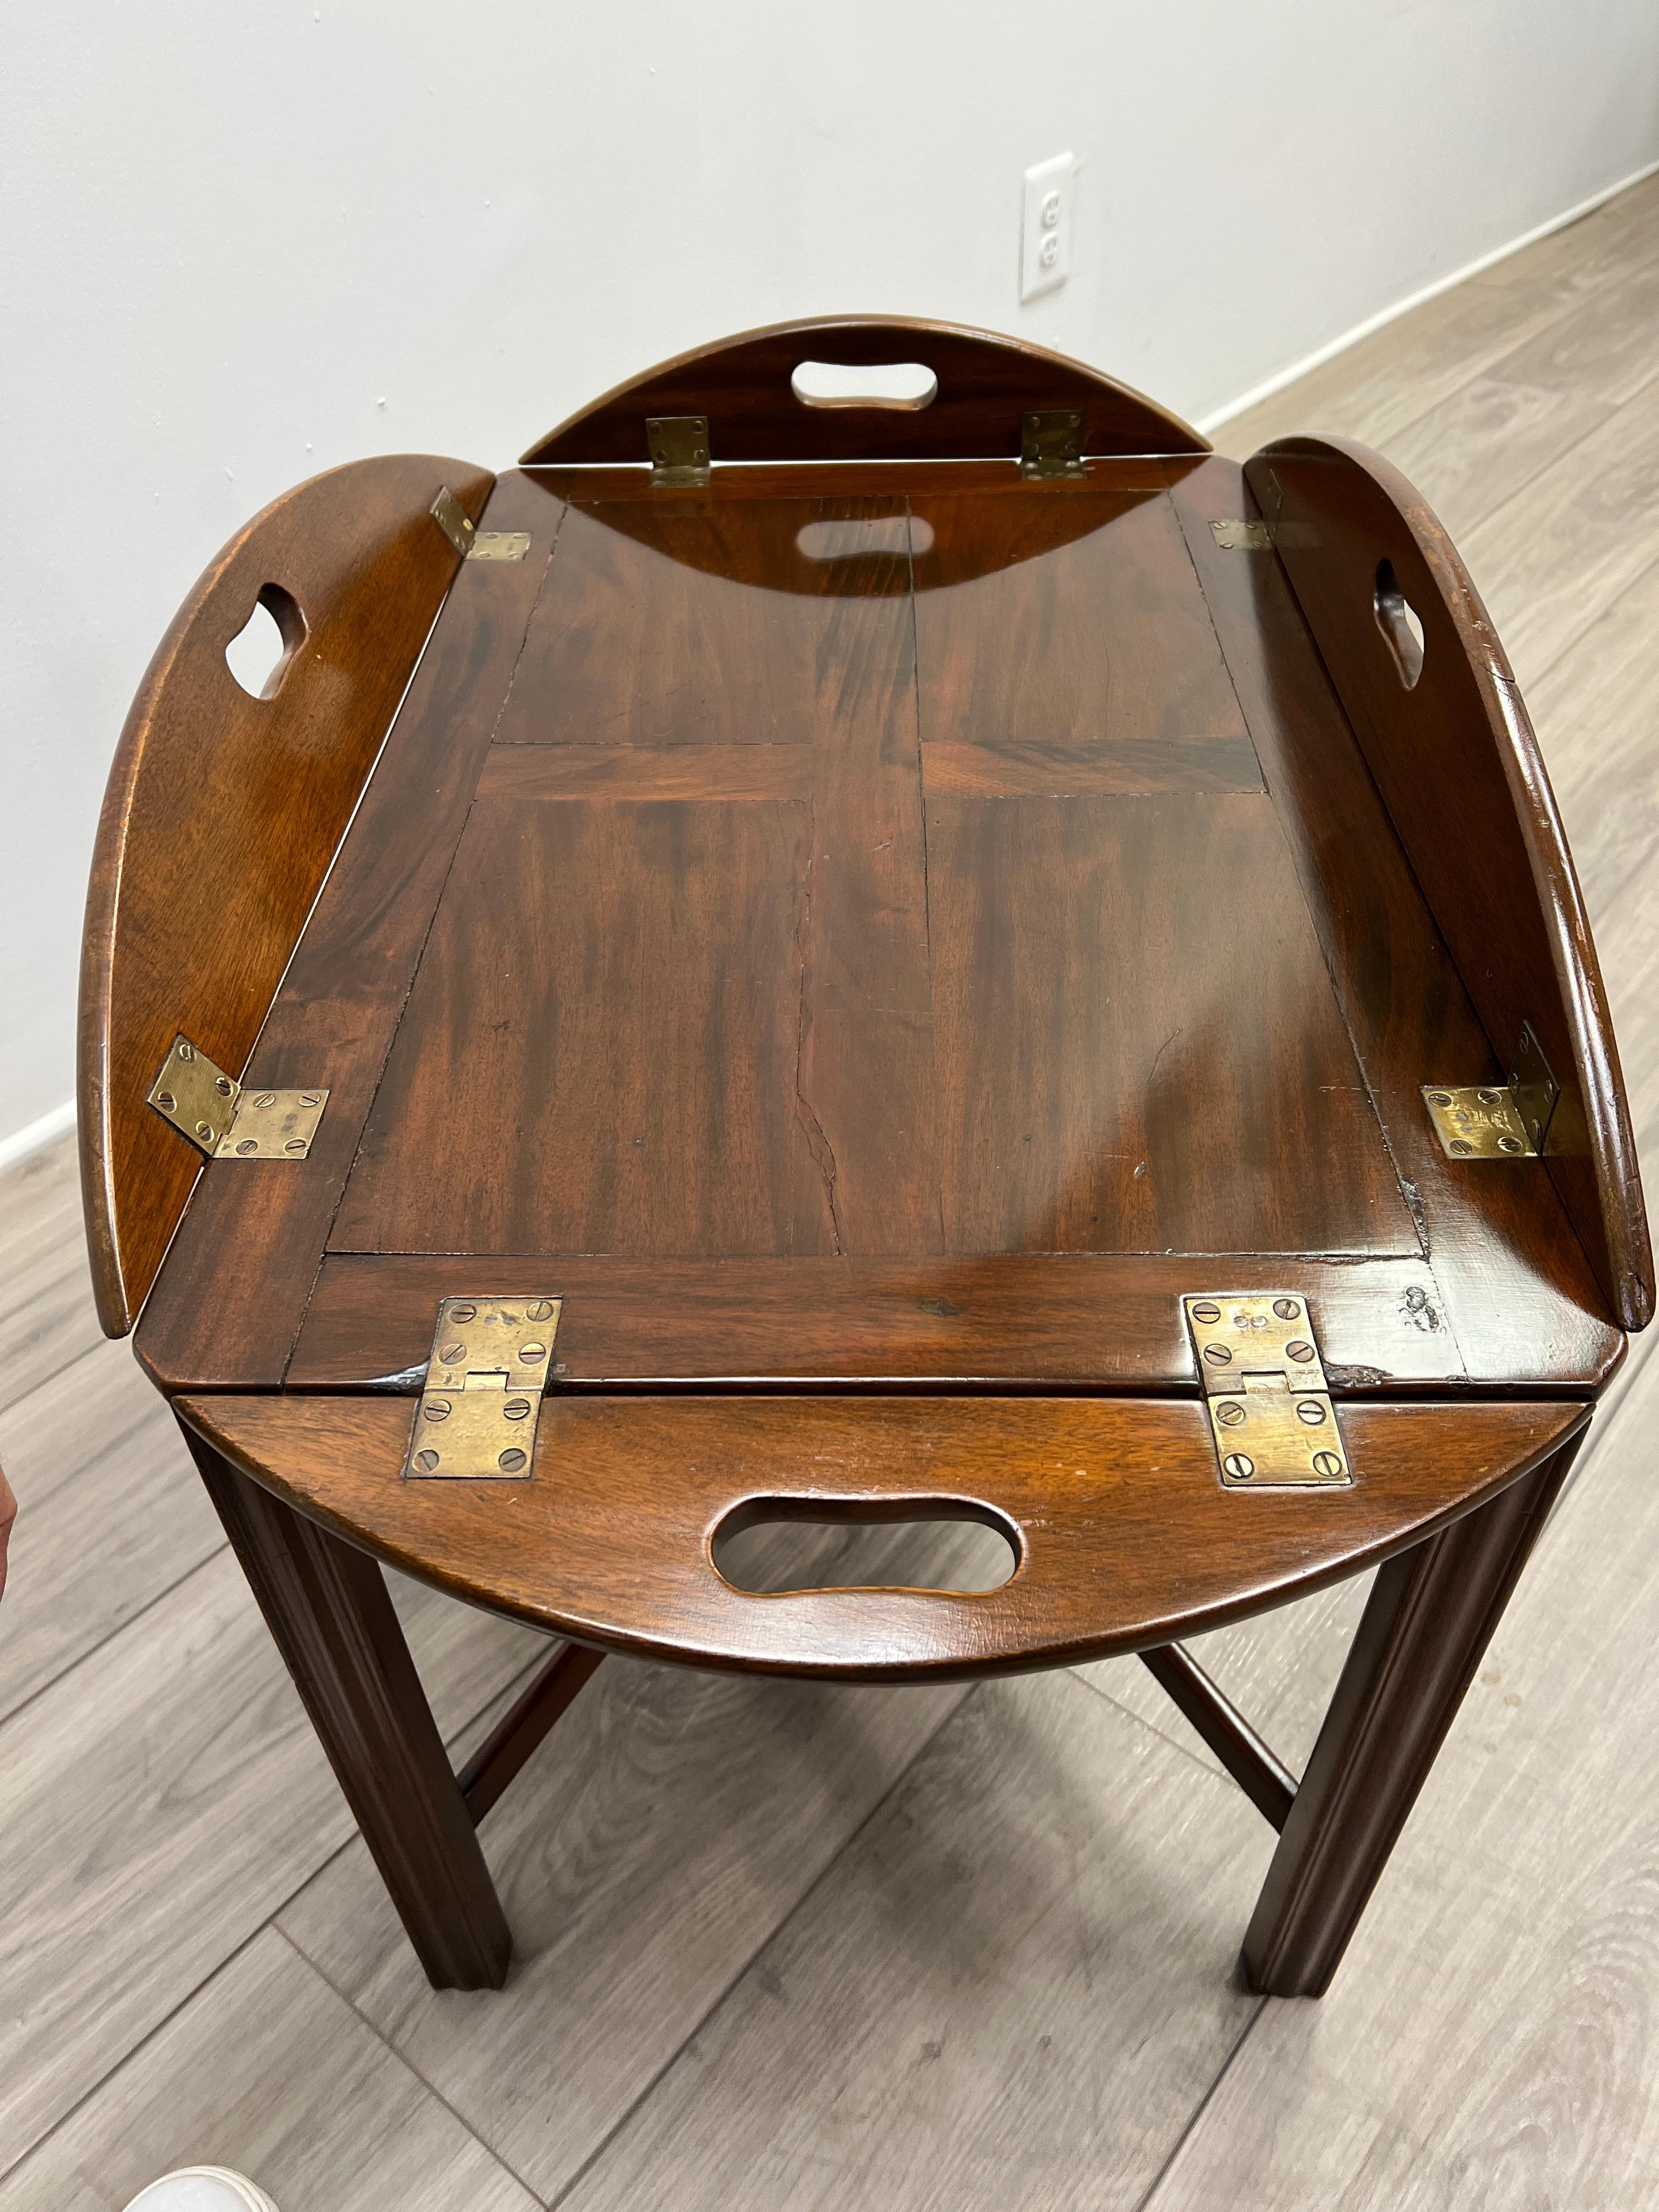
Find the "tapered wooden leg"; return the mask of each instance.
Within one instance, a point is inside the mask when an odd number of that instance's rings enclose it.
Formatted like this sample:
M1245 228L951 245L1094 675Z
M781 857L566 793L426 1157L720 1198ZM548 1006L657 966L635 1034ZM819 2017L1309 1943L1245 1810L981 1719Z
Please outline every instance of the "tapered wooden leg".
M1333 1975L1455 1716L1585 1431L1582 1427L1565 1445L1487 1504L1381 1567L1308 1767L1298 1789L1247 1933L1242 1956L1251 1988L1280 1996L1322 1995Z
M185 1425L185 1437L426 1974L434 1988L500 1987L512 1953L510 1935L467 1808L430 1711L377 1562L263 1490Z

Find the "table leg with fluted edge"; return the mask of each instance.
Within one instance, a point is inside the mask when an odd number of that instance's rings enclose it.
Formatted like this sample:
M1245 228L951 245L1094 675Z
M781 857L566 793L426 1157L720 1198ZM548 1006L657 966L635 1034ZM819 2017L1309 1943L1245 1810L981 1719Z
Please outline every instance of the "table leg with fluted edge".
M428 1979L434 1988L501 1987L511 1954L511 1936L459 1784L453 1771L377 1562L264 1490L181 1422L186 1443Z
M1250 1988L1274 1996L1320 1996L1327 1989L1462 1700L1589 1425L1587 1420L1559 1447L1481 1506L1381 1567L1276 1850L1243 1943L1243 1968Z

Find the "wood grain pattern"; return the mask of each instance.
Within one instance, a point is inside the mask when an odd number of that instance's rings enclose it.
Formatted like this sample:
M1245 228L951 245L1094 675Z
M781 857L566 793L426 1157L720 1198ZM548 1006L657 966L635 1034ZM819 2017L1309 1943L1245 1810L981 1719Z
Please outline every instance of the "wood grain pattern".
M1654 330L1659 317L1659 259L1647 259L1596 287L1595 314L1560 319L1504 358L1504 374L1519 382L1620 404L1635 398L1655 376Z
M1626 1328L1644 1328L1654 1310L1653 1262L1623 1085L1589 926L1542 762L1507 660L1455 550L1412 488L1379 457L1340 442L1293 439L1267 447L1246 469L1259 501L1279 515L1279 552L1417 875L1497 1054L1510 1056L1529 1022L1562 1090L1546 1149L1546 1164L1616 1316ZM1421 675L1412 689L1402 680L1375 611L1381 562L1387 560L1423 626Z
M524 455L525 465L647 462L646 417L706 415L714 463L806 458L826 461L871 457L945 458L1019 454L1022 416L1029 410L1075 409L1083 414L1083 451L1093 454L1176 453L1207 451L1202 437L1157 404L1078 362L1011 338L945 324L898 318L838 317L775 326L730 337L677 357L617 387L549 433ZM933 369L939 385L936 398L921 410L805 406L793 396L790 376L803 359L861 366L918 359Z
M1418 487L1455 540L1474 530L1608 416L1613 408L1569 385L1562 389L1514 380L1507 361L1487 376L1472 379L1387 442L1388 458Z
M264 1931L96 2091L52 2137L0 2183L0 2212L111 2212L164 2172L208 2161L255 2177L280 2205L350 2206L353 2212L402 2212L416 2201L428 2212L536 2212L537 2202L277 1933Z
M1617 1360L1617 1330L1488 1323L1473 1367L1431 1264L1428 1206L1379 1103L1424 1079L1401 1052L1401 1028L1463 1020L1452 975L1405 866L1374 863L1367 892L1411 916L1401 944L1339 924L1357 844L1385 824L1352 732L1287 596L1261 595L1265 562L1231 559L1212 610L1213 469L1189 460L1084 484L795 498L587 502L568 514L483 739L465 748L474 797L395 969L408 998L348 1060L362 1140L327 1242L335 1255L586 1263L610 1286L641 1262L660 1308L671 1266L738 1270L737 1297L752 1308L763 1267L894 1257L894 1309L950 1322L962 1301L918 1285L918 1262L1031 1256L1063 1302L1070 1253L1134 1253L1139 1295L1183 1252L1211 1270L1237 1245L1250 1265L1396 1262L1415 1277L1367 1343L1418 1330L1405 1365L1492 1382L1499 1364L1566 1367L1571 1400ZM1065 1395L955 1398L763 1395L777 1372L732 1372L734 1395L560 1393L544 1419L537 1480L483 1497L398 1482L406 1402L195 1397L190 1418L305 1513L455 1591L581 1642L712 1665L887 1680L992 1671L1123 1650L1220 1623L1423 1541L1528 1472L1579 1417L1571 1403L1401 1403L1379 1387L1388 1363L1335 1366L1362 1479L1341 1497L1226 1497L1196 1401ZM712 1567L719 1531L780 1502L797 1513L971 1516L1004 1524L1022 1548L1019 1571L998 1589L736 1591ZM459 1962L448 1953L495 1909L474 1862L432 1848L473 1904L437 1905L386 1839L410 1824L303 1665L428 1962L440 1981L495 1980L504 1940L495 1919ZM927 749L1006 757L1015 785L1067 757L1150 787L1103 793L928 787ZM1536 1315L1579 1309L1577 1277L1534 1176L1495 1205L1533 1219L1514 1273L1537 1276ZM253 1352L268 1366L325 1239L313 1191ZM1335 738L1318 833L1296 817L1285 720ZM1169 1341L1174 1304L1109 1363L1116 1389ZM249 1353L234 1315L213 1360L234 1384ZM1319 1862L1313 1911L1328 1917L1351 1869ZM894 1364L883 1343L839 1378L865 1391ZM1464 1243L1489 1255L1492 1215L1466 1202ZM578 756L567 769L507 767L513 750ZM519 478L511 500L557 522L543 489ZM688 1367L710 1360L693 1326L672 1345ZM672 759L708 750L712 793ZM375 1377L408 1390L426 1328L407 1364ZM309 943L319 976L349 944ZM805 1285L777 1276L773 1320ZM898 1338L927 1382L908 1320ZM492 757L504 787L477 795Z
M704 745L651 749L634 746L504 744L490 747L476 793L479 801L502 799L526 804L550 800L602 799L625 802L805 802L812 797L814 770L810 750L799 745Z
M1411 1253L1418 1241L1334 1002L1270 801L1258 794L1192 799L1179 793L1126 800L940 799L930 809L930 886L937 983L943 1208L947 1247L952 1253L1133 1251ZM1249 885L1243 917L1219 887Z
M1659 260L1654 219L1659 210L1659 188L1650 175L1607 200L1586 216L1479 271L1471 286L1535 296L1546 290L1567 301L1575 321L1592 317L1597 311L1596 295L1607 285Z
M279 1385L315 1278L316 1269L465 821L563 509L515 475L496 485L484 518L490 528L528 530L532 550L523 563L464 563L346 840L261 1031L246 1073L250 1081L283 1086L326 1079L331 1097L303 1170L217 1162L203 1176L137 1337L137 1352L159 1382L177 1371L233 1372L254 1388ZM235 1250L238 1266L227 1273L219 1255Z
M1097 1695L1038 1729L1020 1718L1067 1686L1054 1679L980 1691L924 1790L905 1787L831 1865L961 1690L837 1687L610 1662L483 1830L520 1952L507 1990L462 2005L428 1991L360 1842L352 1839L282 1917L340 1990L543 2197L556 2197L624 2120L580 2188L626 2203L866 2198L897 2212L939 2202L1141 2203L1176 2136L1197 2120L1151 2211L1315 2203L1646 2207L1659 2157L1652 1992L1652 1383L1624 1427L1617 1412L1543 1540L1328 1997L1252 2013L1226 1970L1273 1838L1231 1786L1120 1719ZM74 1980L68 2097L117 2068L0 2196L5 2211L114 2205L184 2150L208 2148L320 2209L326 2167L369 2206L378 2166L394 2203L490 2203L489 2166L461 2166L317 2012L307 1981L240 1981L248 1837L299 1833L331 1845L332 1785L301 1737L316 1794L293 1806L296 1768L268 1758L266 1726L295 1721L273 1658L251 1686L191 1601L192 1577L114 1639L140 1638L126 1698L100 1654L41 1694L5 1740L10 1911L30 1941L5 1966L6 1993L29 2017L6 2051L5 2082L52 2118L30 2082L63 2058L62 2025L41 1996ZM1517 588L1589 623L1528 697L1585 879L1642 1146L1655 1121L1656 947L1641 790L1645 729L1639 605L1616 622L1577 555L1640 574L1652 518L1606 500L1604 538L1553 536ZM1553 1194L1413 1169L1414 1115L1360 1045L1405 1176L1418 1185L1455 1312L1480 1358L1498 1359L1497 1331L1548 1346L1546 1363L1610 1332ZM1199 1656L1293 1766L1306 1756L1365 1577L1200 1640ZM1398 1024L1401 1061L1472 1019L1457 981L1389 999L1389 967L1413 955L1419 901L1376 927L1378 886L1404 866L1384 827L1358 840L1342 901L1308 893L1350 1021ZM528 1656L539 1635L410 1586L419 1627L455 1624L416 1654L453 1713L498 1636ZM1354 349L1355 374L1407 413L1472 362L1415 341L1455 292ZM902 1358L915 1332L967 1333L986 1364L999 1358L984 1291L959 1316L915 1309L957 1288L933 1268L883 1276ZM64 1589L98 1518L124 1524L122 1453L93 1448L101 1492L54 1526L33 1572ZM1252 729L1279 775L1295 765L1301 661L1278 641ZM1565 280L1609 255L1607 210L1481 276L1526 292L1542 258ZM66 1384L96 1325L63 1275L40 1273L57 1317L35 1341ZM1133 1657L1088 1673L1207 1759ZM197 2033L198 1999L121 2067L131 2038L216 1971L228 2002ZM1223 617L1230 575L1247 599L1277 562L1216 550L1206 588ZM83 1918L63 1917L33 1875L69 1837L64 1886L93 1889ZM1285 821L1294 848L1341 819L1316 775ZM1037 1331L1065 1327L1065 1276L1010 1297ZM1338 708L1329 732L1310 714L1305 748L1339 782L1352 742ZM1455 446L1490 420L1476 408L1445 433L1472 483L1504 457ZM21 1170L0 1180L0 1297L19 1278L3 1218ZM1650 1330L1601 1402L1642 1385ZM1337 1310L1393 1311L1405 1276ZM781 1304L768 1265L764 1325L787 1343ZM757 469L726 479L737 497L790 474ZM625 1359L630 1323L609 1297L602 1312ZM1325 421L1292 390L1282 428ZM61 1230L34 1246L43 1270L70 1250ZM27 2144L11 2104L0 2166ZM728 1277L719 1302L740 1332L744 1302ZM82 1755L107 1724L116 1756ZM992 1698L1013 1718L981 1730ZM647 1262L626 1293L643 1310ZM253 1649L265 1632L237 1600Z
M879 1376L884 1386L1154 1391L1197 1388L1193 1354L1178 1304L1183 1292L1282 1285L1284 1257L1068 1255L904 1261L821 1259L708 1262L478 1255L466 1260L479 1287L527 1294L554 1284L565 1300L556 1351L558 1383L566 1388L661 1389L692 1385L844 1387ZM1423 1260L1303 1258L1297 1262L1333 1387L1350 1395L1441 1395L1468 1382L1433 1272ZM448 1255L335 1256L325 1259L288 1376L295 1389L416 1389L429 1353L438 1303L454 1290L457 1261ZM1553 1361L1565 1384L1587 1346L1571 1338L1515 1346L1516 1389L1534 1388ZM1612 1359L1620 1339L1602 1330L1603 1357Z
M144 1614L7 1723L0 1739L9 1778L6 1911L0 1920L0 1963L9 1996L0 2034L0 2142L21 2151L63 2117L214 1970L349 1832L349 1819L228 1550L201 1566L161 1608Z
M560 532L559 555L533 618L496 737L501 744L766 747L811 743L823 718L820 654L846 655L846 623L884 635L872 599L908 594L908 537L902 499L824 497L820 473L817 498L769 499L677 495L666 502L574 505ZM838 557L808 557L799 541L814 531L842 550Z
M1504 1076L1432 919L1278 559L1218 547L1211 520L1260 513L1237 466L1214 459L1182 474L1172 494L1259 756L1335 993L1408 1201L1419 1214L1449 1326L1472 1377L1585 1366L1607 1376L1622 1356L1622 1337L1609 1318L1588 1261L1540 1164L1524 1162L1498 1176L1479 1177L1445 1157L1428 1123L1419 1089L1428 1068L1475 1067L1471 1081Z
M653 556L679 617L646 620L652 665L640 669L628 649L599 656L591 683L615 685L616 709L574 708L588 661L567 603L603 572L588 517L568 525L547 603L537 614L493 758L560 751L534 702L563 700L575 725L654 732L658 763L708 733L769 735L763 787L799 792L806 805L720 804L745 746L721 743L707 790L689 775L659 804L625 770L604 782L592 805L526 811L538 774L477 804L331 1242L337 1249L491 1249L722 1255L935 1249L939 1242L924 857L904 517L868 501L745 505L714 528L717 539L750 526L786 549L801 529L830 530L859 554L819 563L816 595L747 591ZM810 783L776 782L778 757L810 749ZM474 1140L444 1167L458 1115ZM507 930L514 949L499 962L483 951ZM523 939L509 918L529 913L538 924ZM770 719L760 714L751 689L767 687Z
M857 594L846 599L818 659L808 909L803 935L793 1107L805 1145L796 1149L794 1220L817 1227L812 1243L798 1231L792 1249L848 1254L929 1254L943 1249L936 1127L939 1085L935 1052L927 842L921 779L918 685L908 532L904 544L856 564Z
M1547 1452L1582 1418L1579 1407L1547 1403L1346 1407L1344 1440L1358 1478L1350 1490L1236 1495L1219 1487L1207 1415L1198 1403L1151 1401L549 1397L540 1417L532 1480L471 1485L401 1480L411 1408L396 1400L224 1397L180 1400L180 1417L246 1473L346 1537L462 1595L575 1640L692 1663L873 1680L961 1676L1095 1657L1179 1638L1356 1571L1466 1511ZM714 1571L708 1547L726 1516L754 1498L807 1499L854 1517L935 1517L938 1503L1017 1531L1023 1564L1011 1582L988 1592L824 1590L773 1597L735 1591Z
M198 581L158 649L121 733L96 841L83 945L78 1091L83 1188L100 1316L108 1334L125 1334L152 1280L202 1165L202 1155L145 1102L176 1033L181 1030L230 1075L240 1076L292 950L459 560L427 509L444 483L476 520L492 479L458 462L402 457L351 464L283 495L232 539ZM296 604L305 628L270 697L251 698L231 673L224 655L265 588L275 586Z
M1122 748L1158 749L1164 769L1161 788L1185 786L1189 757L1205 788L1260 789L1259 770L1167 493L1159 486L1118 488L1098 481L1086 484L1016 485L956 496L915 495L915 526L930 540L915 557L919 706L922 740L1014 752L1036 745L1057 763L1087 765ZM1231 780L1217 787L1216 769L1224 766Z
M800 999L799 941L806 925L811 824L805 805L524 805L493 799L475 804L331 1235L337 1249L438 1250L539 1249L638 1254L789 1252L793 1240L793 1161L805 1140L793 1108Z
M1009 741L993 746L935 740L924 746L921 759L924 793L929 801L938 796L985 798L1026 797L1142 796L1173 789L1200 793L1230 793L1260 789L1260 775L1252 753L1247 758L1236 739L1183 739L1176 750L1162 741L1130 738L1091 745L1085 754L1062 739L1052 745L1041 740Z
M465 1802L404 1639L386 1583L374 1560L238 1472L188 1428L184 1432L203 1480L426 1973L435 1988L495 1988L505 1979L512 1942Z
M924 784L918 797L908 705L905 568L895 501L758 499L677 502L646 514L680 517L660 543L580 516L562 540L496 733L513 726L524 740L487 755L500 796L481 799L405 1021L367 1148L331 1236L336 1251L381 1247L554 1254L584 1266L605 1252L925 1256L945 1239L947 1156L955 1140L939 1121L963 1112L963 1076L940 1059L931 1000L951 935L951 832L971 818L1009 847L1014 881L1052 889L1043 840L1024 833L1030 823L1064 841L1087 823L1097 828L1098 857L1133 852L1135 816L1099 799L976 798ZM1448 1328L1468 1328L1478 1355L1401 1359L1396 1316L1380 1316L1369 1365L1378 1376L1472 1372L1483 1382L1540 1384L1605 1376L1617 1356L1617 1332L1598 1324L1576 1243L1539 1208L1523 1172L1455 1192L1436 1164L1416 1092L1432 1043L1472 1060L1482 1045L1404 865L1372 854L1379 825L1386 830L1352 735L1289 600L1259 596L1261 562L1219 552L1202 509L1239 495L1237 475L1214 461L1173 468L1171 487L1189 562L1183 585L1170 560L1170 510L1155 488L1159 464L1126 464L1132 484L1014 488L989 485L950 503L957 514L982 499L987 540L1024 556L975 580L921 590L917 611L989 588L997 578L1021 579L1005 611L1024 622L1023 609L1056 621L1075 595L1041 582L1052 562L1104 557L1118 562L1125 604L1170 612L1177 629L1209 593L1230 675L1206 628L1212 690L1233 702L1213 738L1253 756L1265 744L1274 761L1279 826L1290 832L1297 885L1269 832L1251 848L1276 884L1273 929L1294 939L1295 993L1282 1012L1235 933L1213 949L1213 972L1194 951L1213 872L1182 846L1166 871L1191 870L1167 887L1183 957L1176 960L1130 917L1153 957L1128 994L1114 983L1111 1032L1136 1070L1200 1022L1240 1023L1250 1047L1231 1059L1287 1071L1296 1096L1290 1114L1249 1105L1249 1084L1227 1111L1256 1111L1255 1134L1243 1146L1249 1158L1277 1143L1280 1165L1274 1188L1227 1174L1216 1181L1219 1224L1211 1224L1194 1190L1192 1221L1153 1221L1115 1129L1124 1085L1080 1031L1035 1077L1053 1090L1061 1149L1044 1163L1040 1193L1018 1192L994 1232L1007 1244L1052 1242L1053 1222L1066 1213L1060 1241L1188 1245L1212 1251L1231 1242L1303 1249L1408 1249L1432 1218L1456 1225ZM153 1372L178 1388L280 1381L321 1243L353 1116L341 1115L326 1176L307 1176L283 1197L312 1224L302 1237L210 1176L143 1336ZM677 643L660 659L647 624L638 631L649 665L623 656L605 711L632 732L641 699L646 735L637 768L597 769L599 756L635 749L533 741L550 734L544 709L593 684L591 645L559 641L582 630L563 618L589 602L624 616L646 587L680 611L665 627ZM1024 1105L1032 1079L1016 1045L1052 995L1055 927L1065 942L1064 915L1043 921L1008 982L1025 991L1011 1019L987 1028L987 1048L1000 1051L997 1095ZM268 1276L244 1316L234 1302L205 1328L199 1257L210 1217L255 1241L283 1288ZM374 978L387 1003L409 954L368 967L345 906L319 912L302 957L315 963L306 987L340 993L330 951ZM746 548L745 560L799 567L798 536L805 529L829 529L841 551L811 567L814 589L764 592L720 578L706 563ZM775 688L767 726L786 740L759 746L733 744L733 684L745 675L750 645L794 672ZM491 871L493 828L525 863L525 883L546 923L525 946L505 946L507 924ZM726 1148L705 1189L689 1170L683 1130L702 1126L696 1113L670 1128L665 1102L674 1095L724 1102L714 1115L717 1149ZM972 627L957 631L944 662L918 672L922 729L942 726L939 701L972 699L956 666L977 651ZM1335 1185L1338 1213L1322 1197L1306 1164L1328 1151L1319 1133L1354 1122L1359 1158L1370 1163L1352 1189ZM459 1097L466 1119L487 1133L476 1153L454 1155L465 1188L421 1195ZM1020 695L1058 731L1048 757L1073 750L1087 758L1063 684L1057 690L1037 663ZM665 877L647 854L682 834L693 857L691 902L714 901L700 924L682 925L671 871ZM769 806L811 814L810 853L769 845L750 817ZM522 1097L539 1134L515 1184L487 1190L493 1153L516 1146ZM874 1343L866 1376L962 1374L960 1367L927 1369L908 1326L890 1356ZM946 520L921 557L957 574L973 533ZM1301 915L1310 908L1358 1054L1353 1068ZM1385 1103L1404 1204L1390 1190L1364 1091ZM821 1364L810 1340L826 1333L809 1316L796 1316L810 1341L785 1352L773 1372L811 1375ZM526 477L512 479L511 497L545 529L559 503ZM364 823L378 843L342 861L373 887L392 815ZM986 932L971 994L994 991L1009 950ZM640 1126L623 1132L609 1095L618 1058L636 1095ZM565 1069L548 1095L538 1025L556 1005L564 1012L550 1041ZM713 793L706 803L671 757L708 750ZM590 999L588 1034L567 1018L587 997L588 965L597 960L618 988ZM1101 944L1079 988L1093 1018L1106 1019ZM681 1340L679 1372L729 1376L738 1368ZM357 1365L355 1380L393 1375L420 1359L424 1334L404 1357ZM1194 813L1210 835L1243 800L1210 793ZM1056 1378L1053 1366L994 1357L980 1372ZM441 625L434 654L453 666L465 660L466 637ZM337 1380L358 1361L359 1346L295 1377ZM1517 1333L1502 1319L1518 1285L1538 1325ZM1120 1166L1132 1186L1103 1212L1097 1186ZM616 557L653 563L624 590L605 565ZM1334 886L1381 868L1381 902ZM950 1282L919 1280L913 1297L961 1304ZM1119 516L1090 532L1062 519L1069 508ZM937 814L931 900L921 808ZM1240 723L1234 685L1262 728L1255 748ZM417 1081L423 1024L451 1045L426 1053L428 1074ZM1285 775L1287 716L1306 754ZM1054 520L1019 524L1016 495ZM996 1176L1021 1180L1024 1161L994 1160ZM643 1358L607 1362L623 1378L647 1371ZM683 957L703 981L681 990L676 965ZM462 1040L475 1000L495 1011ZM1164 734L1181 777L1188 741ZM1422 1052L1401 1048L1401 1024L1416 1024ZM944 750L1002 760L994 744ZM422 866L423 897L438 896L430 858ZM553 805L526 804L535 789L567 793ZM807 791L805 799L765 799L745 793ZM774 1316L773 1289L757 1279L755 1295ZM1298 1218L1273 1223L1289 1192ZM1139 622L1125 620L1128 671ZM763 763L752 778L738 757L752 751ZM1434 1279L1415 1285L1440 1310ZM1099 1372L1097 1362L1073 1369L1078 1381ZM507 957L492 964L491 943L503 942ZM1071 1291L1056 1284L1047 1312Z

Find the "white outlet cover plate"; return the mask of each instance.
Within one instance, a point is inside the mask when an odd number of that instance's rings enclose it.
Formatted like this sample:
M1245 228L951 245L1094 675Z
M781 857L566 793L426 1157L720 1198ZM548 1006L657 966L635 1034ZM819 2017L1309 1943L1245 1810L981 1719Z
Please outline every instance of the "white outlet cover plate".
M1066 152L1025 170L1024 176L1020 298L1024 303L1054 289L1066 282L1069 268L1076 163L1073 153Z

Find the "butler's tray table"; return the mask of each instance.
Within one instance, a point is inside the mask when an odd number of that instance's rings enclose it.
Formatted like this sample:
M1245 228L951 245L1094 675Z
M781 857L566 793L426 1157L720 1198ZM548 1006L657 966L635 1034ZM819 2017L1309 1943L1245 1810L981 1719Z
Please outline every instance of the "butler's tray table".
M1287 439L1235 467L1177 419L1103 375L1011 340L931 324L849 319L753 333L678 359L594 403L499 477L452 459L363 460L278 499L218 556L161 644L123 736L100 834L85 945L81 1109L88 1218L102 1314L167 1395L427 1972L437 1985L499 1985L511 1944L475 1827L607 1651L697 1667L884 1683L969 1678L1139 1652L1281 1836L1243 1948L1251 1984L1283 1995L1325 1988L1654 1285L1630 1128L1595 951L1546 776L1511 672L1456 551L1413 489L1376 456L1334 440ZM1306 1772L1288 1774L1180 1642L1374 1566L1376 1580ZM556 1638L548 1668L460 1775L452 1772L388 1600L380 1561ZM741 1565L757 1526L921 1522L999 1553L1002 1573L783 1585ZM259 603L283 647L257 697L225 659Z

